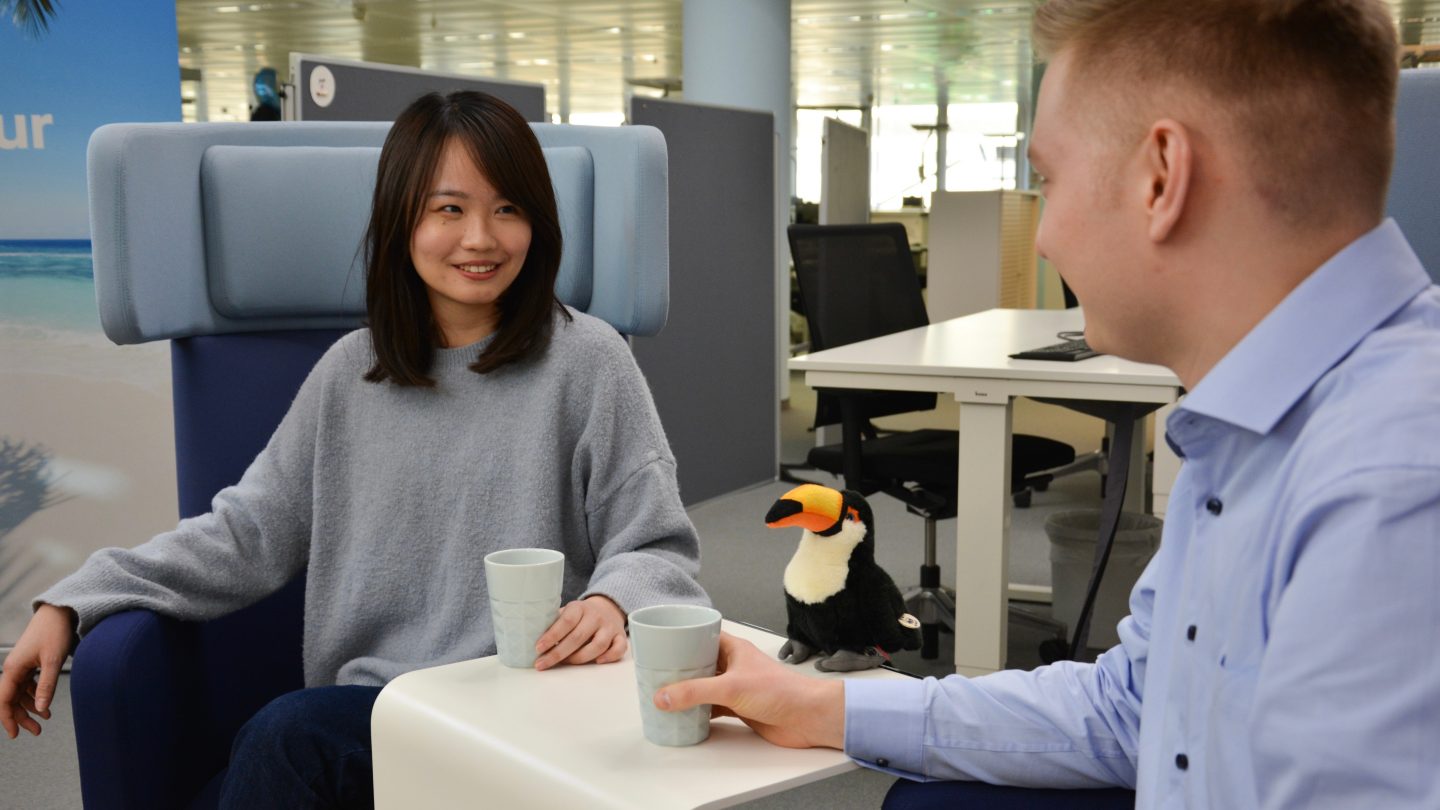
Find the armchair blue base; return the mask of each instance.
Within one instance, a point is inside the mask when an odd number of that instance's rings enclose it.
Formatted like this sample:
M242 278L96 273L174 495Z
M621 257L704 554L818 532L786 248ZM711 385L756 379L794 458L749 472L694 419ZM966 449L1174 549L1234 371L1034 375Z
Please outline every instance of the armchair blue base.
M208 803L195 803L205 786L223 772L228 760L230 741L243 723L273 698L302 687L300 614L304 585L303 576L262 602L226 618L202 624L176 621L142 609L109 616L87 635L76 651L72 665L71 690L83 800L86 808L164 808L213 807L217 791L203 791Z
M277 696L303 687L302 640L304 574L276 593L229 616L203 623L181 622L139 609L108 616L86 635L75 652L70 680L83 801L87 809L164 810L168 808L213 807L234 734L253 714ZM196 337L174 341L172 348L180 515L187 517L207 512L213 494L238 479L269 438L313 364L346 329Z

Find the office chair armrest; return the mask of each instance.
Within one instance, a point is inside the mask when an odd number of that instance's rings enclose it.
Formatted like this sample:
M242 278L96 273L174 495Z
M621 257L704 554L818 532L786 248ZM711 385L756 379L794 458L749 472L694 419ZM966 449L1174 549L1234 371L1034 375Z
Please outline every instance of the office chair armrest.
M132 610L108 616L83 638L74 655L70 681L83 800L87 807L128 808L160 808L184 806L212 774L197 774L197 744L205 712L200 708L194 652L198 641L197 627L143 610Z

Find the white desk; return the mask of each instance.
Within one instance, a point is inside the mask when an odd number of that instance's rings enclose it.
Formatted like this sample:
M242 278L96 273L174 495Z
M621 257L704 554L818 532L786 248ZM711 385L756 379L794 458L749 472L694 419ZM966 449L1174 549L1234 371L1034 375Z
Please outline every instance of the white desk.
M1080 310L1007 310L997 309L791 359L790 368L806 371L806 383L814 388L847 388L936 392L954 395L959 407L959 495L957 523L955 666L958 673L977 676L1003 668L1005 656L1009 505L1008 491L1013 397L1020 396L1054 399L1154 403L1172 403L1179 395L1179 380L1166 368L1104 356L1073 362L1011 360L1008 354L1057 342L1056 333L1084 328Z
M655 810L724 807L858 768L840 751L825 749L793 750L772 746L732 717L713 720L710 739L694 747L668 748L648 743L642 735L632 657L614 664L561 667L544 672L505 668L494 656L407 673L392 681L381 693L371 714L376 809L428 808L629 808ZM727 621L723 628L773 655L784 641L779 636ZM875 670L844 677L906 678L890 671ZM817 677L840 677L816 672L808 661L797 669Z

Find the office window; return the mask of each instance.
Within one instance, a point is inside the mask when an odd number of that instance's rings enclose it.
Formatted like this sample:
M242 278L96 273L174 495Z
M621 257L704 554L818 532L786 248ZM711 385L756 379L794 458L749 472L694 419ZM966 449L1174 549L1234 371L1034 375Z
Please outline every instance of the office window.
M928 105L897 106L875 108L872 141L872 207L876 210L899 210L906 196L920 196L927 208L930 196L936 189L937 132L914 127L935 125L936 107ZM1015 189L1015 153L1021 141L1016 132L1018 104L1008 103L962 103L949 105L947 111L949 126L946 145L947 190Z

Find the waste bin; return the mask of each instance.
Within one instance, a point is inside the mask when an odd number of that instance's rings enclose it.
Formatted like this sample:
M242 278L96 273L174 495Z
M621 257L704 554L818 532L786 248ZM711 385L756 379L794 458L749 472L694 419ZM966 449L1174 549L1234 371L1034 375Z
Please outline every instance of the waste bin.
M1106 649L1118 643L1116 624L1129 613L1128 599L1135 582L1159 546L1163 522L1155 516L1127 512L1121 514L1115 538L1099 592L1094 605L1087 644L1089 648ZM1050 542L1050 553L1054 618L1065 623L1072 638L1091 576L1101 516L1100 510L1077 510L1055 513L1046 520L1045 530Z

